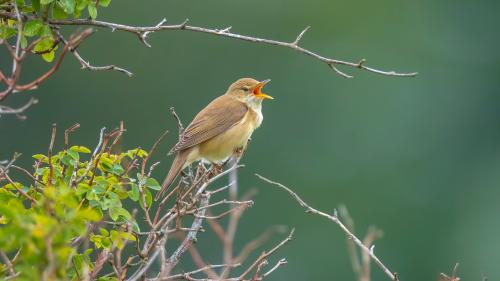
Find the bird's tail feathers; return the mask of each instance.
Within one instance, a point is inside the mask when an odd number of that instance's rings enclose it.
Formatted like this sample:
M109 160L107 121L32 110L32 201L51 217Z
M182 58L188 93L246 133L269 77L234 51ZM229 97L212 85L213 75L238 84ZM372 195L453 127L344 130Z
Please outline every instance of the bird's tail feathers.
M182 170L186 162L188 156L190 152L190 149L185 149L187 150L179 151L177 154L172 164L167 176L163 182L162 185L161 190L156 194L155 199L156 200L157 200L162 197L162 196Z

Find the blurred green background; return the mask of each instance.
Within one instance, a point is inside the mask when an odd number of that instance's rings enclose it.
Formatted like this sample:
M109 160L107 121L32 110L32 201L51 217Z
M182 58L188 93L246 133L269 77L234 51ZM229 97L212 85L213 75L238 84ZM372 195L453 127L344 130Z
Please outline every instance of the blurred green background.
M287 257L289 264L272 274L270 280L354 280L342 232L333 224L321 218L308 215L284 192L260 181L254 176L256 172L294 188L311 205L331 213L340 203L347 204L361 237L372 223L385 231L384 238L377 241L375 251L391 269L398 272L401 280L436 280L438 272L450 272L455 262L460 262L459 275L468 280L481 280L483 272L493 280L499 280L500 236L500 72L499 1L403 1L391 0L369 1L314 0L306 1L230 1L142 1L122 0L113 2L109 8L100 10L99 19L134 25L154 25L165 16L173 24L190 17L192 25L220 28L232 25L234 32L291 42L305 26L313 26L301 41L304 46L327 56L355 61L366 57L368 65L390 70L420 72L416 78L393 78L342 68L356 78L348 80L338 76L324 64L291 50L195 33L174 31L150 34L149 41L153 47L146 48L131 34L101 30L81 46L80 53L94 65L116 64L135 72L131 79L117 72L83 72L74 58L68 56L59 72L32 94L41 102L30 110L26 122L5 116L0 119L0 159L9 158L15 150L24 154L20 162L26 166L31 163L30 155L46 151L52 123L57 123L60 131L78 121L83 126L72 137L72 142L92 146L96 144L98 131L103 125L113 129L123 119L127 129L123 145L149 147L167 127L172 132L155 157L163 162L155 175L163 178L172 160L164 155L176 141L177 128L167 109L173 105L185 123L214 97L223 93L230 83L240 77L272 78L265 90L276 98L264 104L265 122L257 131L243 161L247 166L240 173L242 192L254 187L260 189L254 206L245 213L237 241L239 246L273 224L283 224L296 227L295 239L273 258ZM220 263L219 244L207 242L211 235L201 235L199 244L208 263ZM49 67L39 58L33 58L24 67L24 79L34 78ZM21 103L27 99L24 93L9 98L9 104ZM2 68L11 66L3 49L0 58ZM373 268L375 280L386 280L378 268Z

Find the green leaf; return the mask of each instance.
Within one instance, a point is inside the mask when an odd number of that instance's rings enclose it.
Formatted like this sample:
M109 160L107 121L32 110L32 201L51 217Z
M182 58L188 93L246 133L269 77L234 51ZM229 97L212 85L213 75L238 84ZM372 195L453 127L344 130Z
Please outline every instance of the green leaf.
M63 5L64 11L68 14L73 14L74 12L75 4L74 0L63 0L63 2L62 2L64 6Z
M89 185L85 183L79 183L77 186L76 193L79 197L80 196L90 191L91 189Z
M108 172L112 172L113 166L113 161L110 159L106 157L101 157L99 164L99 166L103 171Z
M37 11L41 10L40 9L40 0L33 0L31 1L33 8Z
M92 19L95 19L97 16L97 9L95 3L91 2L91 4L90 2L87 8L89 13L89 14Z
M52 31L51 29L48 25L44 24L39 33L39 36L42 37L52 37L53 33L52 35Z
M0 38L3 39L7 39L13 36L17 33L16 29L13 28L6 25L1 25L0 23Z
M131 233L127 232L121 232L120 235L122 238L128 240L133 241L137 241L136 237Z
M63 164L67 166L72 167L73 167L74 163L74 161L69 155L65 155L60 159L62 163Z
M97 208L92 208L94 209L91 209L95 215L96 216L88 219L96 219L93 221L98 221L102 220L103 216L103 214L102 210Z
M35 159L41 162L48 163L48 157L42 154L34 154L36 155L31 156Z
M47 53L42 54L42 58L47 62L52 62L55 56L55 49Z
M135 155L136 155L141 158L147 157L148 153L145 150L141 149L135 149L131 150L128 150L126 154L131 159L133 159Z
M42 54L43 59L47 61L47 62L51 62L54 59L55 53L56 48L53 48L54 42L53 38L52 37L48 37L41 40L35 45L34 50L36 52L46 52ZM52 48L51 52L47 52L47 51L51 49Z
M129 198L134 201L140 200L139 199L140 195L139 186L136 184L131 184L131 189L132 190L128 191Z
M22 34L20 44L21 42L21 48L26 48L28 44L28 42L25 36L23 35L25 34Z
M76 5L75 9L76 8L78 10L82 10L89 4L90 0L77 0Z
M149 188L154 190L158 190L157 191L161 189L161 187L159 183L158 183L156 179L152 178L148 178L145 185Z
M39 52L41 52L49 50L53 45L53 39L50 37L46 38L41 39L36 45L35 44L34 51Z
M141 232L140 228L137 222L135 221L130 222L132 223L132 230L136 232Z
M108 7L111 1L112 0L100 0L99 3L100 6L104 7Z
M87 153L85 154L91 153L91 150L84 146L73 146L69 149L72 151L78 152L81 153Z
M109 236L109 232L104 228L100 228L100 231L101 235L105 236Z
M71 150L69 150L68 153L69 156L76 161L79 161L79 156L78 152Z
M34 21L27 22L24 26L24 32L23 30L24 35L29 37L37 35L41 28L42 28L43 24L42 22L38 20L34 20Z
M35 9L31 6L25 6L21 8L22 13L31 13L35 12Z
M47 5L55 1L56 0L40 0L40 4L45 5Z
M125 209L121 207L111 207L109 210L109 214L111 218L115 221L117 221L120 217L120 216L125 218L126 219L131 219L131 214Z
M9 200L18 197L15 194L10 191L6 190L5 188L1 188L0 191L0 201L3 204Z
M57 2L56 4L52 6L52 15L54 19L65 19L69 16L68 15L65 11L63 7L61 6L60 2Z
M124 171L123 167L119 164L114 164L112 171L113 174L118 175L122 175L120 174L124 173Z
M146 207L150 207L152 203L152 195L150 191L146 189L144 191L146 202Z

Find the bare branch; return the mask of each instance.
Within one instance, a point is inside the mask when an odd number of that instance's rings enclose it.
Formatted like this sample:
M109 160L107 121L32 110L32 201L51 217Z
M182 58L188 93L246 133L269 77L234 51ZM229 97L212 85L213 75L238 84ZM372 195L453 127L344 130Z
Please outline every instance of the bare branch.
M356 246L352 239L346 237L347 246L348 248L348 252L353 270L359 281L362 275L362 271L360 259L357 250ZM347 209L344 205L339 205L339 214L345 223L346 227L353 233L355 233L354 228L354 222Z
M16 274L15 270L14 269L11 261L5 253L4 251L0 250L0 256L2 259L7 268L8 272L9 272L10 276L15 276Z
M52 127L51 134L51 138L49 147L48 152L48 162L50 173L49 171L48 184L50 185L52 184L52 180L54 176L54 168L52 162L53 146L54 148L56 134L57 130L56 124L53 124Z
M179 24L164 25L165 21L160 21L161 25L159 24L152 26L132 26L103 21L87 19L68 19L66 20L49 20L49 23L55 25L69 25L80 26L84 25L108 28L113 31L118 30L132 33L137 35L143 44L150 46L144 40L145 34L148 35L151 33L160 31L183 30L220 36L250 42L289 48L320 61L330 66L334 66L338 65L361 69L365 71L387 76L408 77L413 77L417 75L417 72L404 73L393 71L384 71L355 62L345 61L327 57L297 45L307 29L303 30L296 38L293 42L287 42L244 35L230 32L230 28L220 29L214 29L196 26L187 25L188 19ZM7 18L11 18L15 16L11 13L1 12L0 17ZM333 67L337 74L347 78L351 77Z
M65 149L68 149L69 143L69 135L74 132L79 128L80 128L80 124L79 123L75 123L75 124L65 130L64 135L64 145Z
M218 265L208 265L198 269L180 274L172 275L160 280L168 280L183 279L190 280L191 275L204 271L208 269L213 269L227 267L235 268L240 266L240 264L220 264Z
M218 277L217 273L212 269L215 267L207 265L205 261L203 259L200 253L195 245L190 245L192 246L188 249L191 255L193 262L197 265L198 269L204 272L209 278L213 279L217 279Z
M173 117L177 120L179 133L179 139L182 134L183 134L184 130L184 127L181 120L177 114L174 107L170 107L170 111Z
M38 179L33 176L29 171L23 168L16 165L11 165L11 167L20 171L21 171L28 176L34 181L38 183L39 184L44 185L44 183Z
M101 148L102 144L103 144L104 134L104 133L106 129L104 126L102 129L101 127L100 133L99 140L97 145L93 152L93 153L85 169L83 174L76 180L76 183L78 183L82 181L87 175L88 174L97 154Z
M202 194L200 202L200 209L197 213L191 227L194 230L189 231L186 237L179 247L175 250L173 254L168 258L166 268L167 266L167 272L169 272L176 266L180 259L180 258L196 239L197 234L202 225L203 221L202 217L205 215L206 210L206 206L209 204L210 194Z
M248 256L255 250L261 246L266 242L269 240L269 239L275 232L280 233L286 231L287 227L285 226L275 226L269 228L255 239L246 244L240 252L238 256L236 256L234 260L237 262L241 262L245 261Z
M0 176L1 176L5 177L10 184L22 195L29 200L34 204L38 203L37 202L34 198L29 195L24 191L18 187L15 183L10 177L7 172L7 171L4 170L4 168L0 167Z
M284 258L282 259L281 259L276 263L277 264L265 273L261 276L263 277L266 277L276 270L279 267L283 265L288 263L286 259Z
M279 187L286 191L298 202L300 206L304 208L306 212L321 216L326 218L335 223L344 231L346 235L350 238L361 248L363 252L367 253L372 259L384 272L390 279L395 281L398 280L397 274L389 270L380 260L374 253L374 252L364 245L362 241L358 238L341 222L336 214L336 210L334 215L330 215L321 211L315 209L310 206L303 200L293 191L289 188L280 183L270 180L258 174L256 174L257 177L266 182Z
M76 49L71 50L71 51L74 56L79 62L81 66L82 69L92 71L107 71L111 70L120 72L128 76L128 77L132 77L133 73L123 68L119 67L115 65L95 66L91 65L89 61L85 60ZM64 38L60 31L54 28L53 29L53 30L57 35L60 41L67 45L68 41Z
M148 154L144 160L143 161L141 167L141 176L144 177L145 173L145 168L148 161L152 155L155 151L158 145L164 138L168 133L169 131L167 130L165 131L164 131L153 145L148 153Z
M292 229L289 235L277 245L267 252L263 252L254 262L251 266L246 269L239 277L239 280L242 280L247 275L264 260L275 252L280 248L291 240L292 240L294 229Z
M38 103L38 101L37 99L32 97L27 103L20 107L15 109L7 106L0 105L0 116L2 115L11 114L15 114L18 118L23 119L27 118L22 114L22 113L32 106L33 105Z
M452 271L451 276L445 275L447 274L441 273L439 275L439 280L442 281L459 281L460 279L457 274L459 263L456 263ZM484 279L484 276L483 277ZM486 278L487 280L487 277Z
M148 31L141 33L139 36L140 41L147 47L151 48L151 46L146 40L147 36L153 31ZM166 20L168 19L164 18L154 27L158 28L165 24L168 21Z
M119 67L113 64L110 65L98 66L91 65L89 61L85 60L76 50L72 51L72 52L75 57L79 62L81 66L82 69L92 71L116 71L124 74L128 76L128 77L132 77L133 73L125 68Z
M39 84L48 79L51 75L57 71L61 64L67 52L75 49L88 37L93 33L93 29L89 28L80 33L73 36L65 46L62 51L57 60L51 68L45 73L40 76L40 77L29 83L24 85L15 85L15 89L19 91L29 90L37 88Z
M302 38L307 31L309 30L311 26L308 26L300 33L292 44L296 46L298 46L299 43Z

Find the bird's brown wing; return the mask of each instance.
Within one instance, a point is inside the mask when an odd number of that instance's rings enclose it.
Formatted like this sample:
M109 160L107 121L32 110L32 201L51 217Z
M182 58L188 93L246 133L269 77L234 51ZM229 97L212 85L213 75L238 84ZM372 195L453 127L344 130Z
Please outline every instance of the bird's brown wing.
M169 155L173 154L190 147L197 145L218 135L224 132L232 127L242 120L249 109L245 104L227 95L223 95L214 100L201 111L196 116L192 122L188 126L180 138L179 142L170 150Z

